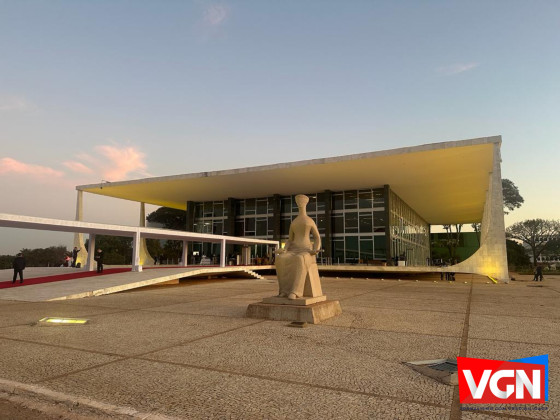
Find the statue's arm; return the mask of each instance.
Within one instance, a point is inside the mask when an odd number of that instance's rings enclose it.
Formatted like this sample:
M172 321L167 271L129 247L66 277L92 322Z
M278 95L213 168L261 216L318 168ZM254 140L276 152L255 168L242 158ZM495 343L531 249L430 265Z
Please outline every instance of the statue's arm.
M316 225L314 222L311 231L312 236L314 240L313 249L311 253L311 255L316 255L321 249L322 244L320 236Z
M289 237L284 246L284 248L279 248L276 252L276 254L281 254L289 250L294 237L294 233L292 228L290 225L289 236Z

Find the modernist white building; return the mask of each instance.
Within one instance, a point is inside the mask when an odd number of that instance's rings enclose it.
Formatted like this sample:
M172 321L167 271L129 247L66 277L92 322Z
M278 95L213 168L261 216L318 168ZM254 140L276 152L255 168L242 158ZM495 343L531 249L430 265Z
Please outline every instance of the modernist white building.
M137 180L78 186L77 220L81 220L83 193L98 194L140 203L140 221L144 224L144 203L186 210L188 216L185 230L205 234L225 235L256 240L283 242L287 237L289 224L297 214L293 196L302 193L309 196L308 214L315 219L322 237L324 249L320 256L324 264L396 265L397 260L405 260L408 267L428 268L430 259L430 229L431 225L481 223L481 245L478 251L468 259L452 267L455 272L478 273L508 282L500 162L501 136L494 136L467 140L438 143L375 152L238 169L148 178ZM226 249L210 242L190 242L190 251L217 255L250 252L254 258L271 252L265 242L241 250L230 244ZM76 245L81 246L83 240L77 236Z

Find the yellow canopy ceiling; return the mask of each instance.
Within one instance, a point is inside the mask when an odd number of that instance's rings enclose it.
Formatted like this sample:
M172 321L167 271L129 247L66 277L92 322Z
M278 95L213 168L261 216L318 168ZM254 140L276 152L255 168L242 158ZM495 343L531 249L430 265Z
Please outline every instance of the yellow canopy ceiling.
M420 146L375 152L239 169L150 178L128 181L76 186L78 190L96 194L185 210L187 201L201 201L222 200L231 197L240 199L270 196L274 194L287 195L302 193L313 193L327 190L336 191L377 187L387 185L430 224L468 223L481 221L489 179L489 174L493 169L494 147L501 144L501 136L495 136L476 139L430 144Z

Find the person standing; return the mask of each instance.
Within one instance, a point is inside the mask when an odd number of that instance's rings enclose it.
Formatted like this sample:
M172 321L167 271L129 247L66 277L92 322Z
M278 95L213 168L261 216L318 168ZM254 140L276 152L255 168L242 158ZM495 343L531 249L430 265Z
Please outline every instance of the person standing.
M538 264L536 267L535 271L534 280L532 281L542 281L543 279L543 269L542 265Z
M13 261L13 271L14 269L13 279L12 283L15 284L16 280L18 273L20 278L20 283L23 283L23 271L25 268L25 260L22 253L19 253Z
M72 251L72 261L71 265L72 267L76 267L77 258L78 254L81 251L76 247L74 247Z
M103 256L104 258L103 251L100 249L98 249L94 257L94 259L97 263L97 273L102 273L103 271Z

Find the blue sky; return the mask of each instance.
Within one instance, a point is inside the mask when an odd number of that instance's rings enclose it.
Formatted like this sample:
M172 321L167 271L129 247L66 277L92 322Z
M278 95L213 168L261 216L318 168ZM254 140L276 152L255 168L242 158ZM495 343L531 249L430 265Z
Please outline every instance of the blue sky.
M558 163L560 132L560 4L556 1L273 1L0 1L0 180L1 212L73 219L75 210L75 185L99 182L231 168L363 152L502 134L502 175L518 185L526 204L506 217L506 225L529 218L559 218ZM137 206L96 197L86 197L85 220L128 224L137 223ZM0 253L13 253L23 247L71 244L71 235L0 229Z

